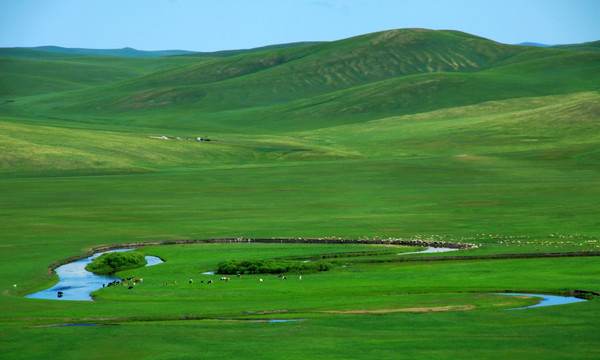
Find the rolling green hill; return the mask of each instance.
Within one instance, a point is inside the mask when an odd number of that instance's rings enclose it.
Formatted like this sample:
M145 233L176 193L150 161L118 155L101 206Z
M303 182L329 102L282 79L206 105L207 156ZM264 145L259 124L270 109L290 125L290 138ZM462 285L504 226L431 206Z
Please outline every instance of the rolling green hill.
M0 97L7 98L28 95L48 94L87 87L95 85L108 84L164 69L191 63L189 59L177 57L150 59L103 57L68 56L59 58L33 57L29 58L3 57L0 51L0 70L2 74L0 81Z
M195 53L180 55L182 56L205 57L228 57L268 50L275 49L279 49L297 47L302 46L313 45L321 42L296 42L294 43L290 43L271 45L247 49L229 50L225 50L209 52L193 52Z
M592 42L589 42L578 44L558 45L552 47L563 49L578 51L595 52L600 52L600 41L596 41Z
M340 41L287 48L278 48L223 58L210 58L194 63L187 63L135 77L121 77L122 81L106 81L106 86L26 101L28 106L45 108L47 103L68 118L72 114L93 113L96 119L117 115L124 123L164 128L175 126L195 130L225 128L229 131L265 128L280 131L293 124L290 129L311 129L329 123L333 125L457 106L465 106L485 101L598 90L597 75L600 62L598 54L505 45L459 32L406 29L365 35Z
M592 94L599 90L600 56L595 53L505 45L460 32L417 29L403 29L370 34L328 43L296 44L302 46L280 46L219 58L173 57L146 59L108 57L36 58L0 58L3 74L0 95L7 128L15 129L7 133L14 142L26 130L17 131L18 126L43 124L50 133L53 126L77 128L81 131L123 131L134 136L160 134L193 138L206 132L252 136L244 141L253 143L262 137L271 138L300 131L314 131L354 124L359 128L364 124L387 119L451 109L465 109L490 102L529 103L531 99L557 95L559 100L573 98L571 94ZM148 162L100 160L90 161L97 156L85 155L71 163L100 168L104 166L123 168L124 162L135 169L149 166ZM317 152L302 154L304 158L339 156L358 156L353 149L341 150L329 145ZM26 154L39 152L19 151L19 164L38 164L40 159L25 160ZM78 149L87 155L86 144L79 144ZM173 163L186 163L186 154ZM395 133L383 130L391 138ZM13 165L15 159L3 162ZM33 137L24 142L38 141ZM14 153L4 157L14 159Z
M164 97L173 98L179 97L177 92L187 95L195 93L192 97L193 102L208 93L216 97L207 99L207 106L227 109L277 103L312 96L395 77L426 73L449 72L468 72L484 69L517 53L518 48L498 44L484 39L455 32L435 32L427 30L413 29L371 34L350 39L295 48L271 50L223 59L218 59L195 66L162 72L123 86L121 91L131 91L132 95L119 101L117 105L121 107L136 107L153 106L157 103L167 105L171 103ZM147 96L149 84L158 93ZM143 95L144 103L138 101L139 95Z

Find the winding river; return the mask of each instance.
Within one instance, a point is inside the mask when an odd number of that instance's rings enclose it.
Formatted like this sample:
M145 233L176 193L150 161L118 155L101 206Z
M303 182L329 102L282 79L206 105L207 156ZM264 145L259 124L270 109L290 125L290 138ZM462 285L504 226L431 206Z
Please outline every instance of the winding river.
M120 280L116 275L97 275L85 269L86 265L90 263L96 258L101 255L108 252L117 252L130 251L135 249L120 249L95 254L87 258L63 265L55 269L59 277L58 283L49 289L34 293L26 296L27 298L61 300L69 300L92 301L91 293L101 288L106 284L115 280ZM536 304L519 308L507 309L508 310L522 309L534 307L549 306L581 302L586 300L573 297L558 296L553 295L510 293L494 293L499 295L518 296L529 296L543 298L540 302ZM454 248L438 248L430 247L425 250L415 252L399 253L398 255L445 252L459 250ZM163 262L160 258L153 256L146 256L147 266L152 266ZM63 293L62 298L57 295L59 291ZM205 274L214 274L214 272L206 272Z
M49 289L37 292L26 296L27 298L61 300L74 300L93 301L90 293L103 287L103 285L115 280L120 280L116 275L97 275L85 269L86 265L90 263L96 258L101 255L108 252L120 252L134 250L132 249L119 249L95 254L90 257L60 266L54 270L59 277L58 283ZM153 256L146 256L147 266L155 265L163 262L160 258ZM61 298L57 295L60 290L63 294Z

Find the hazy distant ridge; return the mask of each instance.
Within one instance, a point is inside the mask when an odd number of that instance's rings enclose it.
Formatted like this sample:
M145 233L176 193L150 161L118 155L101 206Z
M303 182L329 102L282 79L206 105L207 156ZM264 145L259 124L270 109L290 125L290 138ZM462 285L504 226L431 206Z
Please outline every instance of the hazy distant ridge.
M199 52L184 50L164 50L150 51L140 50L128 47L117 49L68 48L57 46L22 47L10 48L0 48L0 56L4 57L21 58L51 58L85 56L105 56L139 58L152 58L172 56L211 57L219 58L236 56L241 55L268 50L286 49L320 44L325 42L297 42L271 45L245 49L240 49L224 50L209 52ZM516 45L521 46L528 46L544 48L556 48L568 50L595 52L600 52L600 41L577 44L550 45L532 42L523 42Z
M590 42L574 44L550 45L531 42L524 42L517 45L524 46L530 46L546 48L555 48L569 50L579 51L596 52L600 52L600 41L593 41L595 42Z
M47 51L61 53L81 55L94 55L107 56L130 57L147 57L145 58L168 56L192 54L192 51L180 50L171 50L149 51L138 50L128 47L120 49L95 49L73 48L67 48L55 46L42 46L31 48L31 49Z

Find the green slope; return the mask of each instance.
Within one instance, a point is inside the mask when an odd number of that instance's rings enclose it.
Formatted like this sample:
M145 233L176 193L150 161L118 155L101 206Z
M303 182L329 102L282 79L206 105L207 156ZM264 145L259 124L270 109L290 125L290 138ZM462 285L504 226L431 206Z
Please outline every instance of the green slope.
M600 70L600 57L596 54L563 53L532 59L528 56L522 61L475 73L437 73L397 77L320 95L268 106L256 106L265 93L253 94L246 88L226 86L227 92L220 84L148 90L115 100L112 93L104 92L109 99L97 96L91 101L73 104L68 110L77 114L84 108L99 110L99 114L120 114L121 122L137 126L176 127L188 129L225 129L229 131L260 132L274 132L309 129L365 121L385 117L430 111L439 109L470 105L494 100L564 94L586 91L597 91L599 87L596 75ZM234 109L233 102L240 107L243 100L247 108ZM142 118L133 114L143 114Z
M593 42L589 42L578 44L558 45L552 47L556 48L576 51L597 52L600 52L600 41L595 41Z
M519 152L524 160L542 157L547 153L564 151L579 159L595 159L595 138L590 138L598 112L595 95L600 88L600 55L594 53L504 45L460 32L405 29L364 35L336 42L270 49L223 58L172 57L156 59L85 57L57 59L29 59L1 58L3 78L0 112L3 137L2 171L9 174L71 171L86 173L155 171L173 166L230 166L267 162L324 161L394 157L398 144L414 144L414 150L401 146L402 157L425 156L454 153L451 140L456 132L470 135L455 141L470 145L465 153L488 154L490 146L476 142L477 134L492 131L499 153ZM558 112L577 119L570 127L559 125L560 133L569 133L568 141L556 131L549 131L548 119L555 119ZM491 105L510 110L473 117L471 113L490 109ZM185 140L207 135L217 139L210 145ZM374 149L362 146L363 131L379 145ZM528 130L510 120L511 113L518 119L530 119ZM459 113L454 121L438 121L436 117ZM162 141L147 137L164 135L182 140ZM420 116L424 123L405 121L412 116ZM480 116L486 118L487 129L481 126ZM537 142L536 131L546 140ZM435 144L436 152L423 144Z
M227 59L218 60L196 67L169 72L150 77L138 85L144 86L151 82L154 88L192 86L214 84L207 92L227 92L252 89L252 98L245 98L239 94L241 104L227 103L227 107L247 106L251 103L267 104L310 96L394 77L414 74L447 71L471 71L483 69L516 53L518 49L460 33L452 32L437 32L426 30L409 29L376 33L330 43L318 44L306 47L268 51ZM125 98L123 106L129 105ZM210 104L216 103L211 99Z
M180 56L203 57L228 57L268 50L277 49L290 48L303 46L312 45L320 43L321 42L297 42L293 43L289 43L265 46L248 49L229 50L225 50L209 52L197 52L189 54L182 55Z
M279 106L252 111L242 120L233 119L236 125L244 126L244 121L250 118L255 120L268 119L274 122L266 124L269 128L280 129L286 128L275 124L285 124L296 129L321 127L325 124L334 125L341 123L359 122L375 118L425 112L437 109L475 104L488 101L546 95L565 94L582 91L596 91L600 89L600 82L596 74L600 73L600 57L596 54L575 54L563 53L558 56L545 57L495 68L476 73L437 73L393 78L294 102Z
M456 161L452 156L469 155L493 156L496 162L515 155L526 163L517 166L534 166L537 158L543 159L543 154L562 153L561 157L550 156L547 161L577 158L576 164L590 166L598 159L599 139L595 132L600 111L600 96L595 91L565 95L527 97L481 102L475 105L455 106L437 110L357 121L332 120L324 126L317 126L325 120L306 121L299 125L294 123L310 117L320 119L327 118L324 114L299 112L296 118L283 120L270 127L263 124L251 130L249 124L239 124L233 133L223 131L210 133L211 143L191 141L206 133L182 128L177 129L141 128L147 121L141 120L137 126L101 128L96 124L80 124L80 128L64 127L59 120L26 123L24 118L5 117L0 120L2 154L0 171L13 174L24 173L56 173L74 171L92 173L160 170L180 166L234 166L238 164L252 164L294 161L429 157L444 156ZM330 104L321 110L327 114L346 113ZM172 140L153 139L164 135L169 136ZM276 133L275 129L285 129L286 133ZM364 91L355 97L366 96Z
M176 57L153 59L118 58L104 57L88 57L79 56L75 57L48 58L40 57L24 58L6 57L0 57L0 71L3 75L0 79L0 97L11 97L52 93L82 88L95 85L108 84L164 69L199 61Z
M370 34L334 42L299 47L270 50L205 62L172 70L167 70L116 85L106 91L109 96L100 96L102 105L94 101L80 105L107 108L134 109L191 104L219 110L273 104L321 94L400 76L447 71L454 72L470 72L485 69L522 51L520 47L499 44L488 40L457 32L409 29ZM87 94L74 94L72 102L79 101ZM211 96L204 100L207 93Z

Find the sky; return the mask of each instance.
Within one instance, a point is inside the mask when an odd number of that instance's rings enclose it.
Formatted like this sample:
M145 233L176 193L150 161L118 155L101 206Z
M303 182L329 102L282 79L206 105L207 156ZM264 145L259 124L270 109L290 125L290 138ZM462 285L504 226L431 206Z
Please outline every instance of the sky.
M568 44L600 40L600 0L341 0L0 0L0 47L30 47L50 45L77 48L112 49L130 47L142 50L172 50L210 51L251 48L268 45L305 41L332 41L373 32L402 28L424 28L438 30L458 30L508 44L531 42L546 44Z

